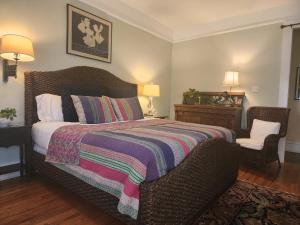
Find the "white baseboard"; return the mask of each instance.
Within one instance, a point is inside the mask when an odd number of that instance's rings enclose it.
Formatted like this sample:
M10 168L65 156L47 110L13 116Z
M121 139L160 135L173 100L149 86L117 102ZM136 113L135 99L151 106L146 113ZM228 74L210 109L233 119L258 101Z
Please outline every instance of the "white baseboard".
M0 175L0 181L1 181L13 178L20 176L20 172L19 171L15 171L17 172L14 172L6 174ZM13 161L15 162L11 162L7 163L7 162L0 164L0 167L7 166L14 164L18 164L20 162L18 161Z
M289 141L287 139L286 146L286 151L290 152L299 153L300 153L300 144L299 142L295 142Z
M13 178L18 177L20 176L20 172L18 171L16 172L10 173L2 175L0 175L0 181L1 181Z

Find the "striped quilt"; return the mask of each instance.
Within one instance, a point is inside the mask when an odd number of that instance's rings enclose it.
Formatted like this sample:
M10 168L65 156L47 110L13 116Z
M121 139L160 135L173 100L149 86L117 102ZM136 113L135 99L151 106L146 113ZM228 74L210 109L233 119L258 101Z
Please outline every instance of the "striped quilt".
M142 121L133 121L117 123L93 125L71 125L62 127L56 130L52 136L46 157L46 161L54 163L77 165L98 175L102 178L99 188L119 198L118 208L119 212L130 216L134 219L137 219L139 204L139 185L145 181L152 181L164 175L178 165L193 149L198 144L206 140L213 139L223 138L232 143L234 138L230 130L225 128L198 124L193 124L175 121L163 120L144 120Z

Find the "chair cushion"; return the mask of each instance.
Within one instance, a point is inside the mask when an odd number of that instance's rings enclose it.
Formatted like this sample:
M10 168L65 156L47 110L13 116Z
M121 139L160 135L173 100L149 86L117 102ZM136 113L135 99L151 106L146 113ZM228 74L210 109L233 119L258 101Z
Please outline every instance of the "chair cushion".
M257 139L241 138L240 139L236 139L236 142L242 146L242 147L256 150L261 150L263 149L264 141L265 140Z
M279 134L280 127L280 123L278 122L272 122L255 119L254 118L252 128L250 133L250 137L251 139L264 141L267 136L271 134Z

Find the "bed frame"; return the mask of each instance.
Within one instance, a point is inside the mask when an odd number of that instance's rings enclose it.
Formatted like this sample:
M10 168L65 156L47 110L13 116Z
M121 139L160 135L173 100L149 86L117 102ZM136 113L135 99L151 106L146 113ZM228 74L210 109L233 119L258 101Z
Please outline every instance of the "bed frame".
M111 195L92 186L44 161L44 156L34 151L31 144L28 154L29 155L28 162L31 168L35 171L43 174L99 207L104 211L116 217L127 224L158 225L162 224L175 225L190 224L199 213L203 212L215 199L235 182L238 172L238 146L235 144L231 144L223 140L207 141L197 146L183 162L166 175L153 182L145 182L140 185L140 201L138 219L134 220L128 216L120 214L117 210L118 199ZM29 126L38 121L35 98L35 96L45 93L55 94L59 95L63 94L64 87L71 86L85 90L87 88L102 89L104 94L111 97L130 97L137 96L137 85L125 82L121 80L109 72L101 69L82 66L57 71L47 72L25 72L25 117L26 125Z

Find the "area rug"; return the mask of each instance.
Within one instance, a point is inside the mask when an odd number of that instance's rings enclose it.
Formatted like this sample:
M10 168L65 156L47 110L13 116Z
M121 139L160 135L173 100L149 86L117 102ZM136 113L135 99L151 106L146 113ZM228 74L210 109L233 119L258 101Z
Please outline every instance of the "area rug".
M199 217L193 225L300 225L300 198L294 195L278 191L268 188L256 185L243 181L237 181L235 185L226 192L203 214Z

